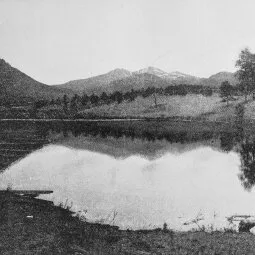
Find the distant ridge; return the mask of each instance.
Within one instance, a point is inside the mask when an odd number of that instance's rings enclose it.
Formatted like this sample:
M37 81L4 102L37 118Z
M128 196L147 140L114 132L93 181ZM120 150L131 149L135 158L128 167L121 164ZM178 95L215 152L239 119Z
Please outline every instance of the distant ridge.
M237 78L235 77L235 73L227 72L220 72L218 73L217 73L209 77L209 80L214 80L220 83L227 80L228 81L233 85L236 85L238 82Z
M194 81L199 79L200 78L183 73L177 71L168 73L158 68L149 66L151 67L141 69L138 71L134 72L134 74L138 74L145 73L152 74L161 78L166 79L172 81L178 81L176 80L191 82L191 81L194 82Z
M81 92L92 93L97 93L102 92L106 90L108 90L108 84L116 80L119 80L130 76L133 74L129 71L124 69L119 69L119 68L111 71L105 74L100 75L89 78L70 81L64 84L60 85L55 85L55 87L59 87L67 89L70 89L77 93Z
M100 75L85 79L70 81L64 84L55 86L75 91L73 92L78 93L94 93L99 94L103 92L107 92L110 93L117 90L122 91L129 91L132 89L138 89L150 87L152 86L157 87L165 87L171 85L185 84L194 85L201 85L213 87L219 87L222 81L228 80L232 85L236 85L238 82L236 78L234 73L228 72L220 72L211 76L208 78L202 78L183 73L177 71L168 73L160 69L155 67L149 66L149 67L141 69L135 72L131 72L125 69L116 69L105 74Z

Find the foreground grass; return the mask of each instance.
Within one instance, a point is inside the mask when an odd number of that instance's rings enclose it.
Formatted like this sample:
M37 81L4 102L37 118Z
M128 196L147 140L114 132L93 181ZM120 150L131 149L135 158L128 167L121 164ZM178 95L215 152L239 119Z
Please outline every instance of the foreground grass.
M1 227L0 245L1 254L241 254L254 254L255 246L255 239L254 235L247 233L236 233L214 232L210 233L202 232L176 232L159 230L151 231L121 231L109 226L85 223L75 224L70 222L60 223L49 227L49 223L42 227L40 222L33 224L18 225L11 229L12 230Z
M145 233L135 232L131 233L127 238L129 251L133 251L133 254L140 254L134 252L138 251L142 251L147 253L140 253L143 254L254 254L255 242L255 237L251 234L216 232L209 233L203 232L168 232L158 231L160 232Z

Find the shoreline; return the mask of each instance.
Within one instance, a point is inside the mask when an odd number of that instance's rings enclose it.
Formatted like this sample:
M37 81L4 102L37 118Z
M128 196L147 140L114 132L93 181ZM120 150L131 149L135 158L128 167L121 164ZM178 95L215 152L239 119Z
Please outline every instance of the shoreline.
M0 119L0 122L16 121L39 122L119 122L124 121L122 122L142 121L148 121L146 122L153 121L165 121L182 122L186 122L190 123L190 122L211 123L221 123L219 124L229 123L231 122L229 121L221 121L204 119L196 118L185 118L187 119L180 117L160 117L156 118L96 118L90 119L92 118L86 119ZM249 119L249 121L255 121L255 119Z
M255 247L254 236L250 233L241 233L230 229L216 230L210 232L205 229L200 229L192 231L182 232L175 231L168 229L166 225L156 229L128 230L120 230L118 226L96 223L90 223L78 216L73 214L69 207L61 206L57 206L50 202L42 199L21 197L6 191L0 198L2 222L0 229L0 250L1 254L15 254L19 252L23 254L117 254L141 254L145 255L152 254L232 254L233 250L238 254L251 254Z

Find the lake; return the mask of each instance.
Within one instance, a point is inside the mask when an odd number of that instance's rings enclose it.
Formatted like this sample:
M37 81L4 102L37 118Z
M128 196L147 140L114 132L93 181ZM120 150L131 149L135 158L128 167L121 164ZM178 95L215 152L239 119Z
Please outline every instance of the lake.
M1 178L0 187L5 189L9 186L15 189L51 189L55 192L51 195L44 195L42 198L54 201L55 205L61 203L72 205L72 210L84 215L87 220L117 225L124 229L140 229L160 227L166 222L169 228L180 230L187 230L204 226L217 229L230 226L226 217L233 215L253 215L255 211L255 194L253 188L255 181L255 145L252 134L247 134L241 129L214 128L196 128L189 122L191 128L187 128L187 124L169 125L167 129L161 130L153 123L135 123L136 129L131 122L119 124L114 123L58 122L21 122L9 121L0 123ZM190 222L195 219L200 219L196 225ZM157 130L151 128L154 124Z

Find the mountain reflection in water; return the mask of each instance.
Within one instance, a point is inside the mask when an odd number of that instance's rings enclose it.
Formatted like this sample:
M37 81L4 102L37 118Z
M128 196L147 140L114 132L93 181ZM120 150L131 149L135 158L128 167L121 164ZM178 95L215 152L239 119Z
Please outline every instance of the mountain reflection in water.
M15 128L7 125L1 131L9 134L8 139L13 139L10 134L19 134L23 134L22 142L33 134L33 139L45 142L37 147L42 149L33 151L24 158L10 166L1 176L1 188L6 188L10 183L13 188L32 189L54 189L53 195L44 197L52 200L56 203L67 200L73 203L73 210L88 210L86 217L91 220L103 221L107 223L114 223L124 228L138 228L160 226L165 222L172 228L181 229L188 229L182 224L186 221L193 219L199 214L204 215L205 219L201 224L212 224L216 227L226 226L226 217L235 214L251 214L255 211L253 187L255 183L255 166L254 162L255 150L255 144L252 136L239 131L211 132L207 130L200 132L190 132L171 130L167 133L152 134L148 131L139 136L129 128L125 130L119 128L107 129L90 124L68 125L35 124L30 125L15 125ZM2 142L8 144L6 135L2 135ZM113 219L114 212L118 212L117 217ZM16 137L16 144L20 149L19 144ZM29 127L29 135L26 131Z

